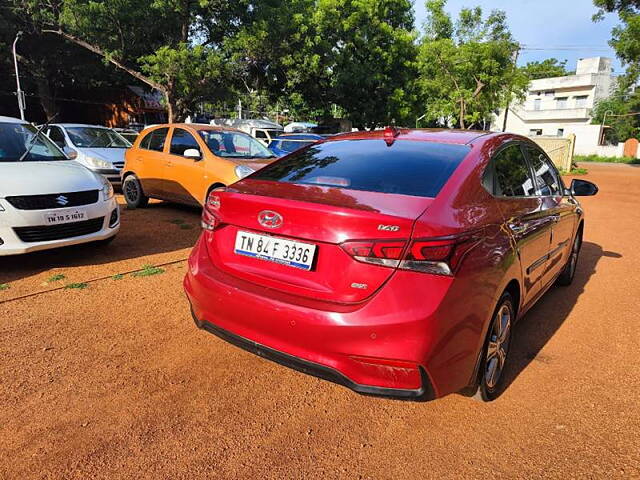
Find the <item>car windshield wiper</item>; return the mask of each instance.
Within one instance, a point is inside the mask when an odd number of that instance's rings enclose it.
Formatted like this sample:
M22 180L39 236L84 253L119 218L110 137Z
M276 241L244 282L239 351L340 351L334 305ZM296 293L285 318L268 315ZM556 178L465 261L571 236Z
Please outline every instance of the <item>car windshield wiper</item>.
M39 127L31 139L27 148L20 158L17 161L22 162L27 155L28 155L35 144L36 140L43 130L48 127L52 120L57 117L58 113L55 113L49 120Z

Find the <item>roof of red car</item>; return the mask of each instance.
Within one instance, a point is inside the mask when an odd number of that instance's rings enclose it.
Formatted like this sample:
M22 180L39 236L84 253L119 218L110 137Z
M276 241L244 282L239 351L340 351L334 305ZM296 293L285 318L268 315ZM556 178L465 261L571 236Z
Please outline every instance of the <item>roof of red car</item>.
M395 138L405 140L424 141L440 143L457 144L468 144L481 137L489 136L496 134L488 131L468 130L436 129L417 129L397 128L398 134ZM384 129L378 130L353 132L341 134L329 137L326 141L345 140L353 140L377 138L384 138Z

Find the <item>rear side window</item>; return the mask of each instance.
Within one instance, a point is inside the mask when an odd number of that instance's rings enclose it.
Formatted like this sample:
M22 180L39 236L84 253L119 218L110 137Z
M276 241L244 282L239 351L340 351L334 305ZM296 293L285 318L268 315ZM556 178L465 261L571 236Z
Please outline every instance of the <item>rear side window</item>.
M200 151L200 147L195 138L188 132L182 129L176 128L173 131L170 147L170 152L171 154L183 156L185 151L189 149L195 149Z
M457 167L470 150L468 146L443 144L419 141L397 140L389 147L383 139L368 139L364 140L347 140L326 142L295 152L284 159L269 165L258 171L251 178L291 183L319 185L385 193L390 193L428 197L435 197Z
M164 148L165 141L168 133L168 128L159 128L147 134L140 143L140 147L144 149L162 152Z
M513 144L503 149L494 157L493 162L495 179L494 182L494 194L500 196L515 197L530 196L535 194L533 181L522 150L518 144Z
M554 196L561 194L561 184L556 172L555 168L545 154L540 149L530 145L524 145L526 151L536 179L536 194L542 196Z

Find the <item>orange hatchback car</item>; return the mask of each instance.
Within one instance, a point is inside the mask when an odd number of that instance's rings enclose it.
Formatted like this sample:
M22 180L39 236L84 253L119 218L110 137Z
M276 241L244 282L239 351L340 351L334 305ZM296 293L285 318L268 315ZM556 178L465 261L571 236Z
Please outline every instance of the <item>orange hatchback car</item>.
M146 206L151 197L195 206L204 204L210 191L227 186L250 174L275 160L276 156L261 143L249 135L237 130L215 126L192 124L167 124L147 128L138 136L132 148L128 149L125 155L126 160L122 175L122 190L128 206L134 208Z

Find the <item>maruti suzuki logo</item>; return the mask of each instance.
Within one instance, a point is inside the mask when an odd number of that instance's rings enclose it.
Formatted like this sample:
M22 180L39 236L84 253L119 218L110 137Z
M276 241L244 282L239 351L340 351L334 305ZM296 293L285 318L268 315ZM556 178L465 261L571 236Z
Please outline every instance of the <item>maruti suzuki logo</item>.
M64 206L68 204L69 202L68 198L65 196L64 195L60 195L55 199L58 204L62 206Z
M269 210L263 210L258 215L258 221L263 227L272 229L279 228L283 223L283 217L276 212Z

